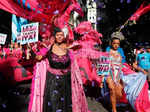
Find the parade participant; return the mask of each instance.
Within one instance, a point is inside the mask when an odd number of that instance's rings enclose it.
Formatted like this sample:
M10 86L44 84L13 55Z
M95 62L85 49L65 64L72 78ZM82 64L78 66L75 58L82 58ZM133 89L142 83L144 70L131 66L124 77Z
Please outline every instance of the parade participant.
M12 55L17 58L20 59L22 58L22 47L21 49L20 44L15 41L13 44L13 46Z
M26 55L26 60L29 60L31 57L31 53L32 47L31 49L30 43L27 44Z
M114 46L115 50L116 48L117 50L121 56L122 58L122 63L125 63L126 62L126 58L124 54L124 52L122 48L120 46L120 40L124 38L123 34L120 32L114 32L113 34L112 32L111 38L114 38L114 41L119 41L119 42L116 43L118 44L113 44L113 46L112 45L112 41L109 47L108 45L107 49L106 47L106 52L110 52L110 49ZM114 42L114 43L115 43L116 42Z
M10 51L8 47L8 45L1 45L0 48L0 55L2 59L4 58L5 60L8 56Z
M122 63L121 58L122 60L122 58L119 52L117 52L117 47L119 46L120 42L120 40L116 38L112 38L112 48L110 51L111 69L112 67L111 73L111 77L107 79L107 82L110 89L110 95L112 104L113 112L117 112L116 107L116 103L117 99L123 98L122 97L124 91L124 93L125 97L128 101L132 107L136 112L140 112L143 111L148 112L150 111L149 104L150 106L150 102L148 94L148 84L146 80L146 76L142 73L137 73L130 68L132 67L128 67L132 64L128 65L127 63ZM144 95L145 97L142 96Z
M136 58L139 53L144 53L145 51L144 46L140 45L139 44L138 49L137 48L135 52Z
M72 57L67 48L66 40L65 39L64 32L60 29L56 27L54 32L55 40L54 44L51 47L46 56L46 59L36 64L36 71L33 82L32 83L32 90L30 100L29 108L29 112L55 112L60 111L69 112L73 111L74 112L88 112L88 109L83 89L81 77L78 72L79 72ZM43 57L40 55L36 57L39 60ZM43 76L41 78L40 74L41 75ZM75 104L79 103L78 104L78 105Z
M109 50L110 58L111 69L110 76L109 75L107 79L106 80L108 81L106 81L110 90L110 98L112 106L112 108L113 112L117 112L116 105L117 101L119 101L119 100L122 96L122 92L123 88L121 82L120 76L122 71L121 72L122 66L122 57L119 51L118 50L120 43L120 39L115 37L113 37L111 41L111 46Z
M150 46L148 45L145 47L146 51L144 52L142 52L138 54L135 62L133 65L135 69L139 71L145 73L143 74L147 75L149 83L150 81Z

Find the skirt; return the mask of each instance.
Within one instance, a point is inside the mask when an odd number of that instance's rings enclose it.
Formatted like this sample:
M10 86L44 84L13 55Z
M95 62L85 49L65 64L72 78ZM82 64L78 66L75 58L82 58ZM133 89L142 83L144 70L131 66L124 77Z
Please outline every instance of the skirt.
M47 72L45 87L44 94L43 108L43 112L72 112L72 103L71 86L71 75L69 71L67 74L63 75L56 75L49 72Z

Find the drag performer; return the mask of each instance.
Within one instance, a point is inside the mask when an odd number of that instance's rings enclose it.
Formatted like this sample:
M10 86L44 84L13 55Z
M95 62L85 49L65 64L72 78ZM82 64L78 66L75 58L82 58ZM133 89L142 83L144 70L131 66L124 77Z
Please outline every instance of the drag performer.
M63 27L66 29L55 28L58 30L54 33L55 40L51 47L46 56L46 58L43 58L45 56L39 55L36 57L39 61L42 57L42 61L38 62L37 63L35 67L34 78L33 77L32 87L31 98L30 96L29 112L33 111L39 112L46 111L47 109L51 111L62 111L60 110L67 112L68 108L69 110L68 111L79 112L87 112L88 110L87 104L84 93L83 88L83 84L84 82L82 78L86 76L81 75L81 66L86 72L88 77L92 80L96 80L100 83L101 79L96 74L92 68L90 61L90 59L100 58L98 57L102 55L103 54L93 49L94 44L101 43L99 37L102 36L102 35L92 28L92 26L90 22L81 22L83 23L79 24L77 28L75 28L75 31L83 35L78 41L74 41L73 43L68 45L64 39L66 40L64 34L66 34L66 31L67 27ZM65 90L68 95L66 99ZM62 87L66 85L66 89ZM57 97L52 98L51 95ZM71 102L72 103L72 107L70 107ZM47 90L51 89L51 94L50 91ZM60 104L57 107L56 104ZM78 48L77 46L82 46ZM50 79L52 78L53 80ZM70 86L71 83L71 88ZM44 88L46 87L47 89Z
M47 112L49 111L54 112L58 111L71 112L71 111L76 112L88 112L88 109L83 89L82 84L81 75L80 77L79 71L76 60L74 60L72 55L71 55L70 51L68 51L64 33L62 30L56 27L54 32L55 40L54 44L51 47L47 54L46 59L36 64L36 71L32 84L32 89L29 107L29 112ZM38 56L38 60L42 57ZM78 104L78 105L75 104L79 103Z

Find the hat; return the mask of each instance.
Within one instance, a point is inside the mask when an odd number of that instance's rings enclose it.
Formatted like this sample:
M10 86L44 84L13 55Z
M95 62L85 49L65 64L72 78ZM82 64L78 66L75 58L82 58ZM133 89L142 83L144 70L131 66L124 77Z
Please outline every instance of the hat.
M117 32L113 32L111 35L111 38L114 38L115 37L121 40L125 40L123 39L125 38L122 32L116 31Z

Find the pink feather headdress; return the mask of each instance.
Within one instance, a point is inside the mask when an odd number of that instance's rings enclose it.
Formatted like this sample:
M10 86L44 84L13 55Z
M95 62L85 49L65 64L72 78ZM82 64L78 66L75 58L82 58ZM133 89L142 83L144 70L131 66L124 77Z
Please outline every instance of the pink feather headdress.
M92 24L88 21L83 21L85 22L82 22L73 30L79 34L83 35L81 38L81 40L92 40L99 43L99 44L103 44L102 43L100 39L101 36L102 38L102 34L98 32L92 28Z

